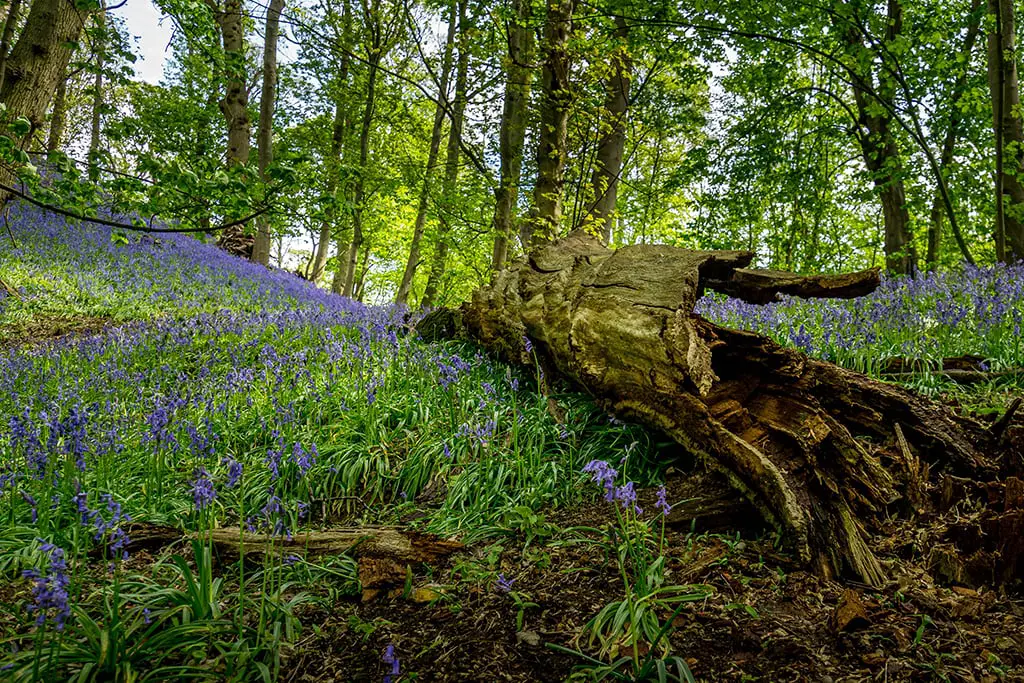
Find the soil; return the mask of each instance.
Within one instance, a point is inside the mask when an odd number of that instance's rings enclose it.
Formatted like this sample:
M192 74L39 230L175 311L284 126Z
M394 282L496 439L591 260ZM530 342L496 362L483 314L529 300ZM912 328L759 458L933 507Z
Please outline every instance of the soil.
M771 533L753 527L729 532L692 530L688 524L666 526L667 584L707 586L708 598L687 604L676 618L670 636L672 654L684 658L698 681L952 681L975 682L1024 680L1024 596L1020 591L1021 567L1008 576L962 576L954 581L935 560L933 549L945 545L957 549L956 529L965 519L1002 518L1011 512L967 489L945 514L932 513L876 531L871 543L890 579L882 589L807 573L776 548ZM572 543L572 539L601 539L600 531L568 531L528 544L525 535L480 543L416 576L384 597L363 603L356 597L302 614L307 636L285 657L284 681L381 681L390 668L381 661L385 648L392 644L401 664L402 681L564 681L584 659L551 649L549 643L596 656L599 648L580 635L583 627L602 607L624 595L616 563L597 543ZM564 530L571 527L608 528L613 519L604 503L547 513L547 521ZM1018 419L1008 436L1007 458L1019 458L1024 451L1024 424ZM941 477L934 477L927 494L937 501L944 495ZM669 499L689 486L681 475L671 482ZM513 582L511 593L502 591L494 581L498 571ZM653 491L644 491L639 504L653 510ZM517 601L534 604L523 609L519 627Z
M17 347L51 341L68 336L84 336L98 333L114 322L111 318L79 315L68 316L49 314L38 314L23 323L0 325L0 349Z

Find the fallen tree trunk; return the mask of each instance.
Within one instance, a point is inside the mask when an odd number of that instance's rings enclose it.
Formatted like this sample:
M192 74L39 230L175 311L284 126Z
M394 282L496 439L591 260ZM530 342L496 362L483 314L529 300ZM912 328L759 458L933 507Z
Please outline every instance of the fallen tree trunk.
M884 572L868 545L868 531L902 502L908 511L907 486L917 487L921 461L967 475L989 468L974 444L981 443L982 428L915 394L787 349L762 336L719 327L692 313L698 296L706 288L720 289L752 301L771 301L779 292L820 297L831 290L844 297L877 287L877 272L825 277L778 276L745 270L753 255L748 252L709 252L648 245L628 246L613 252L585 233L575 232L562 240L546 244L500 273L459 310L429 315L418 329L472 338L510 361L530 364L529 339L542 366L578 384L616 415L663 431L712 468L724 474L782 534L799 559L827 575L850 573L872 586L884 583Z

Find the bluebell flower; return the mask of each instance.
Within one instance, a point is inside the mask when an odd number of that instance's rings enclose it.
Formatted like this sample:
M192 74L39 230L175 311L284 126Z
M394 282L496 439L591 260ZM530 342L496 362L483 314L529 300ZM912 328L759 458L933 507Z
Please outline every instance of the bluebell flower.
M658 508L666 517L670 513L672 506L668 503L666 487L663 485L657 490L657 500L654 507Z
M205 468L199 467L194 472L192 485L191 489L196 510L201 512L206 508L215 500L217 496L215 488Z
M33 580L32 594L34 604L28 607L29 613L37 613L36 622L39 626L44 625L48 617L52 616L57 630L63 630L67 619L70 615L68 588L70 581L68 576L64 550L40 539L42 553L48 555L49 563L45 573L35 569L24 570L22 575Z

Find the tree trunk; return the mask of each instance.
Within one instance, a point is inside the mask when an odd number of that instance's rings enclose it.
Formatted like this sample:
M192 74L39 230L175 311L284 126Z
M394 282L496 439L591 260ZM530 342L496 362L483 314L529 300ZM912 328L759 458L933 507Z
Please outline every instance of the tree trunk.
M359 170L353 190L353 205L352 212L353 232L348 252L344 279L343 296L352 296L359 250L363 243L362 220L364 205L366 198L366 176L369 171L369 156L373 118L376 101L376 84L380 62L383 57L379 8L367 12L366 22L376 25L371 28L371 42L368 47L367 72L367 90L362 119L359 143L360 152L359 161Z
M871 175L882 204L884 225L884 248L887 270L899 274L912 274L916 269L916 258L910 230L910 218L905 195L902 160L892 129L892 116L889 112L894 98L894 85L890 76L882 75L876 84L870 71L861 70L853 84L861 132L858 136L864 160ZM898 38L902 30L902 9L899 0L888 0L887 29L885 41L888 45ZM866 49L863 37L858 27L852 25L846 28L847 45L851 58L859 60L859 53Z
M506 77L503 109L499 135L500 177L495 196L495 209L493 221L494 243L492 254L492 271L503 270L507 259L509 243L514 234L513 219L518 196L528 115L528 103L533 71L529 66L533 51L533 33L530 27L532 5L530 0L513 0L513 17L508 30L508 54L506 58Z
M934 468L969 474L990 469L977 447L984 435L981 426L908 391L811 358L756 334L721 328L692 313L702 289L732 282L754 255L749 252L707 252L652 245L633 245L613 251L580 230L564 239L541 247L496 275L491 286L480 289L450 323L508 360L530 363L523 340L530 339L547 376L557 373L581 386L613 413L664 432L713 469L721 472L773 523L800 560L826 575L845 573L876 587L885 581L885 573L868 544L869 535L894 511L909 509L908 499L917 497L919 457ZM823 281L784 275L792 293L819 293ZM764 298L764 290L754 287L752 299Z
M1024 259L1024 186L1019 179L1024 167L1024 131L1022 127L1020 94L1015 46L1015 11L1013 0L988 0L988 11L994 17L993 30L988 33L988 77L993 109L993 124L996 140L996 249L999 260Z
M68 78L65 78L60 80L57 86L50 119L50 126L46 146L47 152L52 152L60 150L65 126L67 87Z
M458 1L451 0L447 35L439 83L437 105L436 105L427 160L407 263L396 296L395 303L402 305L407 305L415 274L421 260L421 243L425 228L431 192L431 181L438 158L446 109L448 105L448 90L458 19Z
M262 182L267 183L266 172L273 160L273 122L277 83L277 47L280 17L284 6L284 0L271 0L267 8L263 62L262 86L257 137L259 174ZM268 215L264 214L257 219L257 229L252 256L252 261L269 266L271 235Z
M2 92L5 80L6 70L6 63L11 47L11 42L20 17L21 5L21 0L12 0L9 6L5 20L2 35L0 35L0 92Z
M228 166L247 165L250 155L251 124L248 109L248 96L245 66L245 42L242 0L225 0L221 10L216 0L206 0L214 9L216 21L220 28L225 62L225 97L218 103L226 122L228 135L226 156ZM222 231L218 245L238 255L251 259L255 238L247 234L243 225Z
M326 268L329 246L337 228L336 223L338 219L338 197L341 174L341 166L350 124L351 93L349 79L351 62L352 26L350 3L344 0L342 10L342 35L340 39L343 49L340 59L337 78L337 91L335 95L335 114L333 123L330 154L326 161L327 181L326 193L329 200L321 226L317 252L314 260L311 278L314 283L321 277ZM341 294L344 286L344 264L347 247L339 238L337 244L337 265L331 284L332 293Z
M948 104L949 120L939 160L940 173L945 174L952 164L956 145L963 119L960 109L960 103L966 90L967 82L970 69L970 58L980 31L981 16L979 11L983 0L972 0L970 19L960 53L964 63L963 69L956 77L951 89ZM943 201L940 193L936 191L930 213L926 262L929 271L937 270L941 243L942 221L944 210Z
M340 295L344 292L345 271L344 264L347 263L348 245L346 241L338 239L337 244L337 249L336 253L337 267L333 276L331 288L332 293Z
M364 288L369 268L369 263L371 255L371 249L369 246L363 249L362 256L362 262L358 271L358 276L354 287L353 298L358 301L363 302L365 294Z
M446 152L445 178L443 183L441 200L449 209L439 222L437 242L423 296L420 303L423 308L435 305L446 266L449 243L450 223L456 201L455 196L458 178L460 149L467 97L466 92L467 87L469 58L467 0L458 0L459 26L459 40L455 90L452 115Z
M332 126L332 136L330 154L326 162L327 166L327 183L326 192L331 202L325 211L325 215L321 225L317 247L309 279L315 283L322 277L326 266L332 235L337 214L335 206L339 181L341 158L346 128L346 115L345 106L340 98L335 104L335 114Z
M30 120L33 133L44 121L46 112L59 84L63 80L77 40L86 21L87 13L76 9L74 4L65 0L34 0L24 26L17 42L6 60L3 87L0 91L0 100L7 108L2 120L9 121L22 117Z
M94 157L100 149L100 140L102 116L102 111L104 104L104 79L103 72L106 56L106 0L100 0L100 10L96 16L96 27L98 36L96 46L96 59L93 90L89 153L90 158Z
M574 0L548 0L544 36L545 59L542 70L542 97L538 139L537 158L538 175L534 190L535 213L532 217L531 236L530 240L532 245L556 238L560 230L563 207L564 176L567 153L567 133L568 117L572 96L569 83L570 65L567 44L572 31Z
M611 243L616 216L617 191L624 155L632 67L627 45L629 28L622 16L616 16L616 29L613 34L617 44L611 56L611 74L607 80L605 105L600 123L600 135L591 184L594 198L585 222L594 226L607 245Z

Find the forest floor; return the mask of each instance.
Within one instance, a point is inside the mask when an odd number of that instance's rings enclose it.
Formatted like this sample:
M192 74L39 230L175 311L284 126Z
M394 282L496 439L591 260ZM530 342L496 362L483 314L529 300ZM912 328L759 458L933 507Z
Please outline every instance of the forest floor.
M990 544L990 525L1018 523L1024 511L1024 419L1018 414L998 450L1019 471L997 482L978 483L933 473L926 488L931 510L869 531L889 581L881 589L807 572L752 509L659 436L613 419L571 390L543 395L530 371L509 368L462 344L425 344L408 334L403 311L368 308L316 290L286 273L264 271L192 240L138 241L117 247L102 230L77 232L28 214L12 221L23 246L0 259L0 278L17 293L0 296L0 425L0 577L0 671L15 680L115 680L490 681L632 680L645 661L664 663L666 680L959 681L1024 680L1024 568L999 560L1020 555ZM1019 366L1023 294L998 270L968 273L974 290L953 297L940 277L860 302L746 309L724 299L704 302L704 313L751 327L770 326L777 339L876 374L895 356L937 358L974 354L996 372ZM268 551L240 561L201 540L234 525L282 537L320 530L382 527L460 540L463 549L426 562L401 562L376 577L356 548L332 555ZM960 387L927 370L905 382L987 422L995 419L1022 389L1012 376ZM604 500L585 468L604 460L621 470L617 493L637 487L636 511Z

